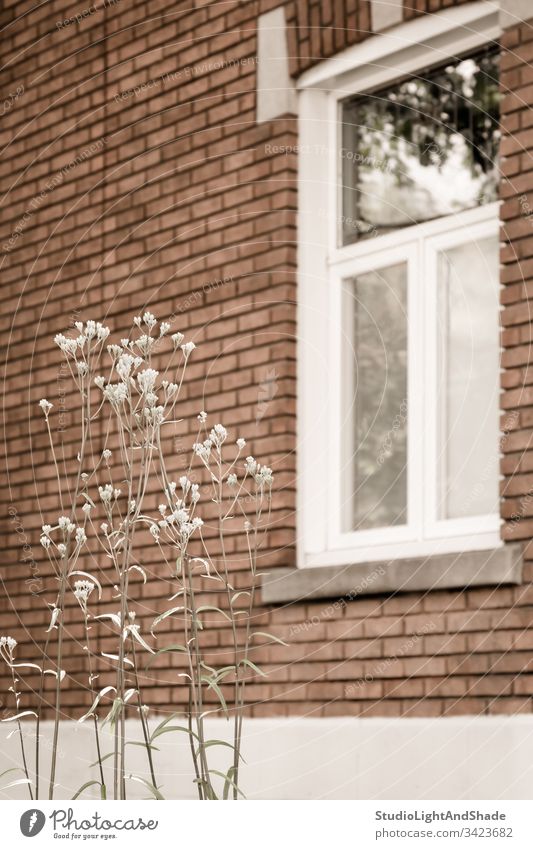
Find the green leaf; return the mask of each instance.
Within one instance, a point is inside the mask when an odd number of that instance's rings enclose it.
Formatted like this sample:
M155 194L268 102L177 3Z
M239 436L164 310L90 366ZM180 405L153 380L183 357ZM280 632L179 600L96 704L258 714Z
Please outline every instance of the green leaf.
M154 797L156 799L160 800L164 800L164 798L156 787L147 780L137 776L131 774L127 777L131 780L136 781L145 785L150 791Z
M111 727L113 727L119 716L123 708L123 703L121 698L115 698L112 706L109 712L105 718L102 724L104 725L108 722L110 723Z
M1 722L9 722L21 719L22 717L30 715L37 717L37 715L34 711L28 710L30 711L24 711L22 712L7 718L1 720Z
M156 651L149 659L146 665L147 669L155 659L158 656L162 654L175 651L188 653L187 647L183 645L179 644L173 644Z
M261 631L252 633L250 639L256 636L261 636L271 640L276 643L280 644L284 646L288 646L289 644L285 642L281 639L267 632L259 632Z
M91 780L82 785L75 794L72 798L71 800L76 800L84 790L91 786L98 785L102 788L101 782L100 782L96 780Z
M230 786L236 789L238 794L242 796L245 800L247 798L242 791L238 787L234 780L235 767L231 766L226 774L214 769L209 770L210 774L212 773L224 779L225 781L223 796L224 799L228 799L229 789Z
M205 796L210 800L217 800L218 798L210 784L204 779L194 779L194 783L196 783L203 788Z
M252 594L248 591L240 591L238 592L232 596L231 600L231 604L232 604L241 596L249 596Z
M184 732L193 737L200 742L200 739L197 734L187 727L183 726L166 726L158 730L154 731L150 739L151 740L156 738L167 732L180 731Z
M115 687L111 686L107 686L102 689L97 695L91 707L88 712L81 717L78 721L78 723L82 723L86 719L92 715L101 698L111 691L116 691Z
M207 611L211 611L216 612L220 614L229 621L231 621L231 617L224 611L217 607L212 605L204 605L197 608L196 615Z
M229 718L229 714L226 701L221 690L216 681L211 678L207 676L202 676L200 680L208 684L208 687L214 691L218 697L223 710L227 718Z
M208 749L212 746L226 746L226 748L235 750L233 743L229 743L225 740L207 740L207 742L202 745L198 746L196 753L198 755L201 749Z
M2 787L1 789L2 791L10 788L15 786L24 784L31 785L31 780L26 778L22 778L24 779L18 779L9 783L9 784Z
M245 658L239 661L239 665L245 665L249 667L258 674L263 677L267 677L267 673L266 673L250 660L247 658Z
M185 606L180 606L169 609L160 615L154 620L150 629L152 633L156 626L162 621L175 613L181 612L185 610Z
M14 771L18 771L23 772L22 768L18 767L13 767L15 768L10 768L0 773L0 778L9 773Z
M113 751L101 757L100 762L98 759L94 762L90 764L90 768L97 766L101 762L103 763L114 755ZM145 749L147 744L143 741L126 741L125 744L126 746L131 745L141 746ZM160 750L156 747L148 744L150 749L153 749L155 752Z
M175 712L171 714L166 718L160 722L152 734L151 737L152 738L156 731L160 729L165 726L174 719L179 717L180 715L176 712Z

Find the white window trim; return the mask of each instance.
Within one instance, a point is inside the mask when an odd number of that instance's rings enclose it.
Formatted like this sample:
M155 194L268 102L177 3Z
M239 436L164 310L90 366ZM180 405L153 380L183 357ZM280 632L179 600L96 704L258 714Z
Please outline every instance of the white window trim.
M341 248L337 244L337 158L339 101L351 95L386 84L418 70L481 47L499 36L498 15L493 3L481 2L423 17L359 44L305 72L298 82L299 113L299 209L298 370L299 390L298 413L298 567L314 567L464 551L500 547L499 516L454 520L432 530L422 543L418 527L377 529L348 534L339 534L340 475L338 424L340 389L339 346L334 342L340 314L339 275L379 253L379 266L390 265L415 237L438 239L440 233L467 226L475 228L479 237L498 232L498 204L458 214L455 218L429 222ZM429 466L413 456L408 463L409 499L413 498L413 484ZM409 336L424 323L424 316L417 316L418 304L410 303ZM408 382L423 379L415 370L430 366L410 363ZM410 417L420 419L416 410L410 409Z

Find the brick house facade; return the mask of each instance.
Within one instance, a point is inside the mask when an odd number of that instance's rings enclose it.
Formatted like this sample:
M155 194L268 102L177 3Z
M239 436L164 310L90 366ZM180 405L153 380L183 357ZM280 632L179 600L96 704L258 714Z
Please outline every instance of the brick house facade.
M18 0L4 0L1 7L3 90L8 92L1 129L2 217L2 330L6 345L3 515L2 632L15 636L29 659L50 618L41 589L51 586L39 541L40 524L57 511L56 487L41 419L35 415L36 402L44 396L65 409L64 450L72 456L70 388L60 373L51 338L79 317L101 318L119 333L134 315L148 308L159 317L173 316L176 327L198 343L175 433L176 460L194 438L194 418L201 408L247 438L255 455L266 459L276 472L273 524L261 565L264 571L295 570L298 539L297 468L298 128L296 108L258 122L258 20L281 8L285 17L290 79L296 83L303 73L360 42L378 37L371 28L383 10L368 0L257 0L219 3L115 2L73 21L79 9L54 2L33 8ZM250 685L251 717L424 717L532 713L533 518L533 413L530 304L533 263L532 169L533 26L501 14L501 273L502 373L501 508L503 541L520 553L520 578L501 585L497 578L479 586L348 593L348 584L284 602L259 604L256 621L290 645L260 648L256 654L269 676ZM84 660L73 606L71 653L63 703L74 717L86 703ZM456 0L408 0L389 7L395 26L465 4ZM176 705L172 668L159 663L146 688L146 701L164 710ZM163 609L165 598L152 598L141 583L137 589L147 618ZM212 632L213 653L220 659L227 647L227 632L220 627ZM148 547L141 553L152 568L154 553Z

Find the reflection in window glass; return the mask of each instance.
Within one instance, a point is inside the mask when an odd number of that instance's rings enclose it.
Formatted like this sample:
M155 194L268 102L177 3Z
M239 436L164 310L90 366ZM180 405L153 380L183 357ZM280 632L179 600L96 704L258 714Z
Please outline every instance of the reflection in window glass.
M498 55L492 51L475 57L462 59L419 76L414 76L388 89L345 101L342 116L342 147L340 151L342 178L342 244L348 244L362 238L451 214L495 201L498 195L499 103L498 80Z
M498 239L494 238L476 242L470 242L440 253L438 273L439 369L438 404L439 422L439 495L438 512L440 520L498 513L498 487L499 465L498 441L499 379L499 292Z
M343 530L348 531L405 524L407 509L407 270L404 263L345 280L343 296L344 336L343 376L345 406L342 425L343 469L342 484Z

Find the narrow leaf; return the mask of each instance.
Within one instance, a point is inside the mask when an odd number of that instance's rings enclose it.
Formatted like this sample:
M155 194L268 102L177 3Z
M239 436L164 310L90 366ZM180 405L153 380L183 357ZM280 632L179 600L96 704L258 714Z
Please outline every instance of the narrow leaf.
M185 610L185 607L181 606L169 609L162 614L157 617L153 622L151 629L152 632L159 623L168 617L174 614Z
M208 687L214 691L218 697L223 710L226 716L229 718L229 714L226 701L221 690L216 681L206 676L202 676L200 680L208 684Z
M3 722L9 722L21 719L22 717L31 715L37 717L37 715L34 711L28 710L29 711L24 711L13 716L0 720Z
M91 707L88 712L81 717L78 721L79 724L92 715L96 707L102 698L108 693L112 691L116 692L116 688L110 685L111 686L104 687L97 695Z
M243 658L239 663L239 665L245 665L249 667L258 674L263 677L267 677L267 673L266 673L250 660L247 658Z
M100 782L96 780L91 780L82 785L75 794L72 798L72 800L76 800L84 790L91 786L97 785L102 786Z
M145 785L150 791L154 797L156 799L160 800L164 800L164 798L156 787L148 781L140 777L129 774L128 778L131 780L136 781Z
M7 789L18 785L27 784L31 785L31 780L26 778L22 778L24 779L18 779L5 785L1 788L2 791Z
M199 614L207 611L211 611L216 612L220 614L225 618L230 621L232 621L230 617L226 612L215 606L209 605L204 605L197 608L196 613Z
M259 632L261 631L252 633L250 639L256 636L261 636L266 638L276 643L280 644L284 646L288 646L289 644L285 642L281 639L267 632Z

